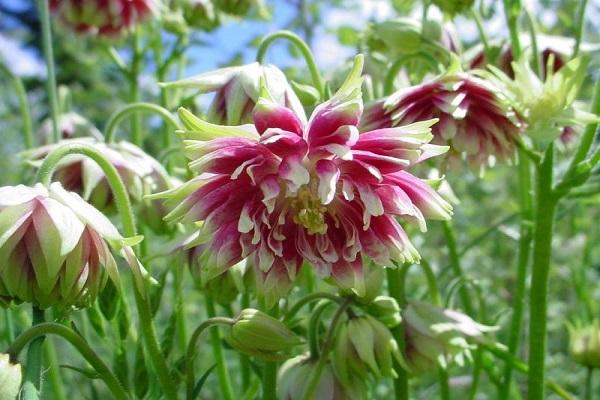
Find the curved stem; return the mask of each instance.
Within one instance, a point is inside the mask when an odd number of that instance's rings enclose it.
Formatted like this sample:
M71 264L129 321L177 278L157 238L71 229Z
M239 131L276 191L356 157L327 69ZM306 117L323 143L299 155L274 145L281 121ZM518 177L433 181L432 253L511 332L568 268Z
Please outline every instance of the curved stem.
M108 119L105 130L105 141L108 143L113 143L116 129L121 122L128 116L142 111L154 113L161 117L165 122L175 129L179 129L179 124L173 115L165 108L155 104L143 102L139 102L135 103L132 103L125 106L113 113ZM139 145L139 144L134 142L134 144Z
M11 70L0 60L0 71L7 75L12 83L16 95L19 102L19 107L21 115L22 127L22 131L24 143L26 149L31 149L34 144L32 122L30 112L30 108L26 90L22 81L17 75L13 74Z
M404 294L402 271L400 268L395 269L387 269L388 290L391 297L395 298L399 305L405 304L406 300ZM398 376L394 380L394 384L395 400L407 400L410 398L409 389L409 384L407 371L394 359L394 368ZM398 344L400 351L404 351L405 345L403 323L392 329L392 333L394 338Z
M511 356L516 356L519 347L522 330L522 326L526 289L527 272L531 247L532 233L531 227L533 208L531 192L531 166L528 157L519 151L519 186L521 213L520 230L516 284L513 300L512 309L513 309L509 332L508 347L508 351ZM504 371L503 383L500 387L499 400L508 400L511 385L513 368L511 363L506 363Z
M52 42L52 38L51 23L48 0L37 0L37 5L41 24L43 51L47 69L47 86L49 105L50 114L52 122L52 136L55 143L60 140L60 133L58 127L58 110L57 89Z
M320 73L311 50L305 42L297 35L291 31L283 30L268 35L264 37L259 46L257 52L256 59L259 63L263 63L266 55L266 51L273 42L279 39L285 39L292 43L302 54L305 60L311 76L314 85L321 97L321 99L325 99L325 87Z
M337 302L341 304L343 301L343 299L337 295L325 292L316 292L305 296L299 300L288 310L283 319L284 323L289 321L299 312L301 308L308 304L317 300L324 299L330 300L333 302Z
M547 312L547 295L550 264L553 226L557 202L552 191L554 147L551 143L546 150L542 164L538 166L536 189L537 206L535 220L533 258L530 297L529 352L528 395L529 400L544 400L545 364Z
M389 95L393 93L394 89L394 83L397 76L402 67L406 65L409 61L418 60L424 61L426 65L430 68L432 72L439 72L439 66L436 60L427 53L423 52L417 52L415 53L408 54L397 59L391 64L385 77L384 84L384 95Z
M308 335L309 353L311 358L316 360L319 356L319 351L318 334L320 325L320 319L325 310L331 303L325 301L321 301L315 308L312 312L308 327Z
M133 213L126 188L115 167L97 150L92 145L80 144L69 144L59 147L47 156L38 171L37 180L46 186L50 184L52 174L63 157L69 154L82 154L91 158L97 163L103 171L111 188L122 223L125 235L129 237L136 236L137 232ZM139 320L143 337L145 341L149 355L160 385L167 399L173 400L177 398L176 388L159 345L152 317L151 309L144 280L142 285L135 284L136 280L134 278L134 296L139 315Z
M576 39L573 53L572 58L578 57L580 51L580 47L583 35L585 24L585 16L588 0L581 0L580 5L578 11L576 31L575 39Z
M462 280L466 282L466 279L462 270L457 248L457 244L452 225L450 221L443 221L443 224L442 224L448 250L448 254L450 259L450 265L455 275ZM466 285L462 285L459 289L459 295L465 311L469 315L473 315L473 308Z
M185 357L186 383L186 387L187 399L190 400L193 398L193 393L195 382L193 362L195 357L196 351L197 343L202 333L208 328L219 325L232 325L236 321L230 318L220 317L212 317L203 322L194 330L187 347L187 351Z
M7 352L12 358L16 358L21 351L30 341L35 340L48 334L53 334L63 338L73 345L84 358L94 369L99 374L101 379L105 382L115 399L127 399L128 396L119 381L107 366L88 344L86 340L74 331L66 326L55 323L48 322L38 324L24 332L15 340L7 350Z
M223 349L220 335L218 330L213 330L210 332L211 338L211 345L217 368L216 366L221 393L221 398L225 400L232 400L236 397L231 383L225 358L223 353ZM216 318L216 313L213 299L208 294L205 298L205 302L207 313L209 318Z
M340 320L346 309L350 306L352 299L348 298L344 302L338 309L332 320L326 337L316 366L309 378L307 385L302 398L304 400L310 400L314 398L314 393L317 387L323 370L325 366L330 351L333 345L333 340Z
M42 352L43 350L44 336L39 334L29 345L27 356L27 361L21 398L24 400L36 400L41 397L42 389L42 374L43 356ZM32 328L33 329L38 325L44 322L44 311L34 306L33 305L32 311L33 315ZM12 352L8 351L9 354L17 354Z

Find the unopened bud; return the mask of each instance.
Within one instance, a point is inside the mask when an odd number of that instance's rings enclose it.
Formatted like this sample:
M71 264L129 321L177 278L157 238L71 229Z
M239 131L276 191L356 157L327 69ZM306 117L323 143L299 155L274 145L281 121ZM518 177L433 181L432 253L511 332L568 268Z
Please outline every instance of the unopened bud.
M568 326L570 339L569 344L569 350L574 360L578 363L589 368L600 368L600 322L596 320L591 325L583 326L580 325L576 326L570 325Z
M0 353L0 400L13 400L17 399L22 381L22 369L20 364L14 364L11 362L8 354Z
M400 312L401 311L398 303L394 298L387 296L377 296L367 308L369 314L375 317L389 328L397 326L402 320Z

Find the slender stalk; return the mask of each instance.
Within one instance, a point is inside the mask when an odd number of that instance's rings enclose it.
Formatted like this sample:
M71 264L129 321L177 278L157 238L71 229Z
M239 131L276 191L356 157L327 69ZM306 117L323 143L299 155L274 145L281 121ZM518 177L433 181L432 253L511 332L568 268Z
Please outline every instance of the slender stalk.
M325 292L315 292L317 293L312 293L305 296L299 300L288 310L283 319L284 322L288 322L299 312L301 308L308 304L318 300L326 299L336 302L340 303L344 300L337 295Z
M438 367L438 373L440 385L440 399L445 400L450 400L450 390L449 383L448 374L446 369L440 367L439 369Z
M187 347L187 351L185 357L186 383L186 398L189 400L193 399L193 395L195 380L194 368L193 364L196 352L197 343L202 333L208 328L219 325L231 325L236 322L232 318L216 317L211 317L203 322L194 330Z
M14 339L15 335L14 330L14 325L12 312L10 308L7 308L3 309L5 325L5 338L8 343L11 343Z
M47 366L49 379L52 390L53 395L53 399L58 400L66 400L66 396L62 379L60 372L60 369L54 344L52 340L48 339L45 343L44 348L44 357L45 357Z
M116 130L119 125L124 119L130 115L135 115L141 112L148 112L153 113L159 116L169 125L173 128L177 129L179 128L179 124L173 115L165 108L155 104L142 102L137 102L126 105L112 114L107 121L105 131L105 141L108 143L113 143Z
M134 216L125 186L116 169L100 152L90 145L82 144L68 144L59 147L47 156L38 171L37 181L49 186L53 172L62 158L69 154L83 154L94 160L103 171L111 188L122 223L125 236L134 237L137 233ZM175 384L172 379L164 356L161 351L154 325L145 281L140 285L135 284L137 280L133 278L134 284L134 296L139 315L141 330L147 349L159 383L167 399L172 400L177 399L177 392Z
M319 348L319 341L318 339L319 335L320 321L321 317L326 309L331 303L325 301L321 301L314 309L311 313L311 315L308 326L308 337L309 353L311 358L315 360L318 359L320 351Z
M542 73L542 68L539 49L537 39L537 30L535 21L533 16L527 7L524 7L525 13L527 18L530 35L532 51L532 59L534 70L539 77L543 78Z
M408 62L416 60L423 61L432 72L436 73L440 71L438 61L426 52L417 52L403 56L395 60L390 66L384 80L384 95L390 95L394 90L394 84L397 76L400 71Z
M41 397L42 391L42 373L43 357L42 352L43 350L44 336L42 335L33 340L29 345L27 356L27 361L21 398L24 400L36 400ZM37 325L44 322L44 311L34 306L32 308L33 319L32 322L32 330ZM11 352L12 344L8 352L10 354L16 354Z
M325 86L313 55L307 44L296 34L290 31L283 30L268 35L264 37L259 46L257 52L256 61L263 63L266 55L266 51L273 42L279 39L285 39L292 43L302 54L305 60L314 85L321 97L321 99L325 99Z
M262 382L263 396L263 400L277 400L277 362L265 362L263 370ZM275 318L279 318L279 305L276 303L268 313L270 315Z
M554 150L554 145L550 144L545 152L542 164L538 166L537 173L536 191L537 207L535 215L534 243L530 300L529 349L528 394L528 400L544 400L545 365L547 312L547 296L550 265L553 226L557 202L552 190Z
M116 377L89 345L87 341L81 336L68 327L60 324L47 322L38 324L24 332L15 340L7 350L7 352L12 358L16 358L21 351L29 342L34 343L48 334L51 334L59 336L71 343L90 365L91 365L108 387L115 399L129 399L127 394Z
M505 14L505 18L509 29L510 34L510 38L513 55L513 59L518 60L521 56L522 50L519 37L518 27L517 23L520 10L519 5L515 6L515 0L503 0L504 10Z
M243 391L245 395L250 387L251 381L251 373L250 360L248 356L240 352L239 355L240 372ZM241 308L244 309L248 308L250 305L250 301L248 293L244 292L241 296Z
M461 267L460 258L458 254L457 244L452 225L450 221L443 221L443 231L446 239L446 243L450 260L450 266L454 273L461 281L466 282L466 278ZM470 296L468 291L466 285L461 285L459 289L459 295L465 311L469 315L473 315L474 310L472 305Z
M26 149L31 149L34 144L32 122L29 109L30 109L29 103L25 87L21 79L16 75L0 60L0 71L7 75L12 83L13 88L18 100L22 124L22 132L24 143Z
M211 344L214 358L217 365L216 369L217 371L221 394L221 399L226 400L232 400L235 398L235 394L228 371L226 361L223 352L220 335L218 331L213 329L210 333L211 337ZM208 317L211 319L216 317L214 301L208 294L205 298L205 304Z
M402 269L399 268L395 269L387 269L388 290L391 297L395 298L399 304L405 304L406 300L404 294L404 289L402 283ZM394 384L395 400L407 400L410 398L409 389L409 384L407 371L394 359L394 368L398 376L394 380ZM392 329L392 333L402 352L405 346L403 325L401 323L400 325Z
M55 71L53 50L52 43L52 34L51 23L48 0L37 0L37 6L40 19L42 34L42 44L47 70L47 86L49 105L50 114L52 122L52 136L55 143L60 140L60 133L58 127L58 106L57 87Z
M476 8L472 8L471 15L476 25L479 35L481 41L483 45L485 57L487 62L490 63L494 61L491 58L489 41L483 23L482 18L479 12Z
M132 103L136 103L140 101L139 81L138 80L141 68L142 57L141 48L141 34L138 27L136 28L132 36L132 59L131 68L127 77L129 81L130 89L130 97L129 101ZM131 121L131 135L132 143L140 147L142 146L143 142L141 127L141 120L139 115L135 114Z
M584 28L585 28L585 17L588 0L580 0L579 5L577 20L575 39L575 44L573 52L572 58L578 57L580 50L580 46L582 41Z
M528 266L530 255L532 235L531 224L533 217L533 208L531 190L531 166L528 157L519 150L519 187L521 214L517 272L512 308L512 315L509 332L508 345L508 351L511 356L516 356L519 347L522 330L523 313L524 309ZM513 367L511 363L506 363L503 376L503 383L500 387L499 399L503 400L508 400L509 392L511 386Z
M587 368L585 387L585 395L584 399L587 400L592 400L593 382L593 375L594 369L590 367Z

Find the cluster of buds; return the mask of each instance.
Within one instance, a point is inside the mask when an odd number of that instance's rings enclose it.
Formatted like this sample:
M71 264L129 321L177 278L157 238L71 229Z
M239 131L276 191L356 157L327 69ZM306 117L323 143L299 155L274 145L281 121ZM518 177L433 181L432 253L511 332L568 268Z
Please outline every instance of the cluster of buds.
M285 353L298 345L302 344L302 339L296 335L283 323L277 319L255 309L244 309L240 313L231 327L228 335L226 339L229 344L239 351L264 360L281 360L287 357Z
M64 190L60 183L55 182L48 188L38 184L33 187L21 185L0 188L0 259L4 260L0 268L0 299L9 302L28 302L43 309L53 306L61 308L84 307L91 304L104 286L108 275L114 282L118 280L117 267L108 245L119 249L124 245L124 240L110 221L102 214L74 193Z
M576 325L568 325L570 339L569 344L569 350L574 360L578 363L589 368L600 368L600 321L596 320L591 324L586 326Z
M109 36L117 35L137 24L149 15L153 13L156 6L154 0L50 0L50 8L55 15L66 25L77 32Z
M0 399L5 400L16 400L18 397L22 380L22 369L20 364L13 364L10 360L9 354L0 353Z
M279 370L278 377L279 398L283 400L300 400L304 398L304 394L308 381L317 368L317 360L311 358L307 355L300 355L286 361ZM360 400L366 398L366 382L358 379L344 384L339 380L333 370L331 364L327 362L321 373L313 398L321 400Z
M448 156L457 158L465 157L473 167L481 167L492 164L496 160L511 160L514 156L516 145L520 132L520 127L515 115L502 99L497 88L487 81L466 73L445 74L429 82L400 90L388 97L368 105L361 123L361 130L383 129L431 118L438 118L439 122L432 127L434 138L433 143L450 145Z
M467 359L471 358L472 343L479 344L489 343L490 339L484 333L496 331L497 327L483 325L476 322L466 315L452 310L439 308L428 303L417 301L413 301L402 312L405 340L405 346L402 363L407 370L414 374L418 374L428 371L437 366L445 367L449 363L453 361L460 365Z

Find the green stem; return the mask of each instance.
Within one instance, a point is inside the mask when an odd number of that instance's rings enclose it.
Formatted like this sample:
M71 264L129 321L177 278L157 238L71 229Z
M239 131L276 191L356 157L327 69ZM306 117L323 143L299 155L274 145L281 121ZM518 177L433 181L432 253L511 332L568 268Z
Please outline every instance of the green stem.
M329 354L332 348L335 334L341 318L348 307L349 307L353 299L349 298L344 301L344 302L338 309L332 320L319 356L317 363L308 380L306 388L302 397L303 400L310 400L314 399L314 393L319 383L322 372L325 367Z
M399 72L408 62L416 60L424 61L425 65L427 65L431 71L435 73L439 72L439 63L431 55L425 52L415 52L417 53L408 54L397 59L390 66L384 80L384 94L389 95L393 93L395 80Z
M441 303L440 293L437 284L436 278L431 266L427 260L421 259L420 263L418 264L424 272L428 287L428 291L431 298L432 303L439 306ZM406 303L405 293L406 289L406 279L408 271L411 266L417 264L405 264L400 267L399 275L401 292L399 297L403 299L403 302L399 305L403 307Z
M125 235L129 237L136 236L137 232L133 212L126 188L115 167L97 150L92 146L84 144L67 144L56 149L47 156L38 171L37 181L49 186L53 173L61 159L65 156L71 154L81 154L89 157L95 161L103 171L111 188L122 223ZM139 315L139 320L143 337L145 341L149 355L160 385L164 392L165 398L175 400L177 396L176 387L172 379L164 357L161 351L153 321L145 281L143 285L137 285L134 278L134 296Z
M573 53L572 58L578 57L580 51L580 47L583 35L585 24L585 17L588 0L580 0L579 5L577 20L577 24L576 29L577 27L575 38L576 39Z
M531 192L531 166L528 157L519 150L519 188L521 212L520 231L517 272L512 308L512 315L509 332L508 345L508 351L511 356L516 356L519 347L522 330L523 313L525 303L526 285L528 266L530 255L532 235L531 224L533 216L533 208ZM499 398L502 400L508 400L509 392L511 385L513 368L511 363L506 363L504 371L503 385L500 386Z
M594 370L592 367L588 367L587 369L585 387L585 395L584 399L587 400L592 400L593 382L593 374Z
M236 397L231 383L221 341L221 338L218 330L211 330L210 334L211 336L211 343L213 354L217 367L216 366L221 393L221 399L226 400L232 400ZM207 314L210 319L216 318L216 314L214 301L208 294L205 298L205 303ZM233 323L232 319L229 323Z
M46 62L47 72L47 86L49 105L50 114L52 122L52 136L55 143L61 139L58 124L58 108L57 87L54 62L54 58L52 44L52 36L51 23L48 0L37 0L37 6L41 24L42 36L42 41L44 56Z
M476 24L480 39L483 45L485 58L487 63L492 63L491 57L489 41L483 24L482 18L479 12L476 8L472 8L471 15Z
M141 34L138 27L136 28L132 38L132 62L131 69L128 76L130 87L130 97L129 101L132 103L136 103L140 101L139 83L138 79L140 72L142 59L141 46ZM132 143L140 147L142 146L143 142L141 127L141 120L139 115L135 114L132 119L131 124L131 137Z
M19 103L19 107L21 114L22 128L22 132L24 143L26 149L31 149L34 144L32 122L29 109L30 109L29 103L25 87L21 79L16 75L0 60L0 69L4 74L8 76L11 82Z
M448 250L448 255L450 259L450 266L454 273L461 281L466 282L466 278L463 272L460 261L457 248L457 243L451 221L443 221L443 231L446 239L446 243ZM473 315L473 308L468 290L464 284L459 289L459 295L465 311L469 315Z
M23 348L31 341L30 346L38 340L48 334L56 335L63 338L73 345L89 364L91 365L108 387L115 399L128 399L128 396L121 385L118 380L104 362L97 355L84 338L66 326L60 324L47 322L38 324L24 332L15 340L7 350L12 358L16 358Z
M107 121L105 131L105 141L108 143L113 143L116 130L119 125L124 119L130 115L134 115L140 112L149 112L154 113L162 118L170 126L175 129L179 129L179 124L175 118L167 109L155 104L142 102L137 102L126 105L112 114Z
M232 325L236 321L230 318L218 317L211 317L203 322L194 330L187 347L187 351L185 357L186 383L186 392L188 400L192 400L195 383L194 364L193 366L198 341L202 333L208 328L219 325Z
M311 50L305 42L296 34L290 31L283 30L265 36L258 47L256 59L259 63L263 63L266 55L266 51L273 42L279 39L284 39L290 42L300 51L304 58L312 78L313 84L319 93L322 99L325 99L325 87L320 73Z
M441 367L438 368L438 372L440 387L440 399L445 400L450 400L450 393L449 380L447 370Z
M43 358L42 353L44 340L44 336L41 335L29 344L27 356L27 361L21 398L24 400L36 400L42 397L42 372ZM33 315L32 328L33 329L38 325L44 323L44 311L34 306L33 305L32 311ZM14 355L19 354L10 351L14 345L14 342L7 352Z
M48 339L45 343L44 347L44 351L46 360L49 379L52 389L53 395L53 399L58 400L66 400L66 396L62 379L60 372L60 369L54 344L52 340Z
M514 7L515 0L503 0L504 9L506 22L509 28L513 57L514 60L518 60L521 56L522 51L519 36L518 27L517 25L520 8Z
M284 323L289 321L299 312L301 308L308 304L318 300L325 299L331 300L332 302L336 302L340 303L344 300L337 295L325 292L316 292L305 296L299 300L288 310L283 319Z
M532 50L532 60L534 68L534 72L542 79L542 68L539 49L538 47L536 23L531 13L527 7L524 7L525 13L527 18L530 35Z
M554 145L550 144L545 153L542 164L538 166L537 173L536 192L537 206L535 218L533 257L530 298L529 350L528 395L529 400L544 400L545 365L547 312L547 295L550 266L553 226L557 202L552 190L554 150Z
M12 311L10 308L5 308L3 309L5 324L5 338L8 343L11 343L14 339L15 335L14 330L14 324L13 320Z
M391 297L395 298L398 304L405 304L406 302L403 285L402 276L402 270L398 268L396 269L387 269L388 290ZM395 400L407 400L410 398L409 389L409 384L407 371L394 359L394 368L398 376L394 380L394 384ZM392 333L402 352L404 351L405 346L403 324L400 325L392 329Z
M244 395L249 390L251 382L251 371L250 360L248 356L240 352L239 357L240 369L241 381ZM246 309L250 307L250 301L248 293L244 292L241 296L240 304L242 309Z
M308 337L309 353L311 358L316 360L319 356L319 343L318 336L319 338L320 320L322 315L326 309L331 303L326 301L321 301L312 311L308 326Z
M277 400L277 362L265 362L263 370L262 382L263 396L263 400ZM271 316L275 318L279 318L279 305L276 303L268 313Z

